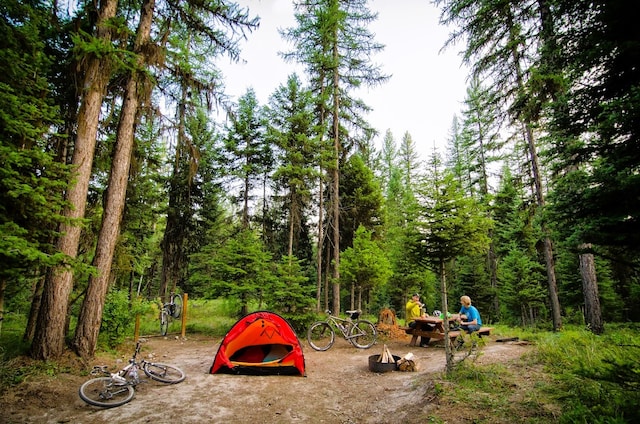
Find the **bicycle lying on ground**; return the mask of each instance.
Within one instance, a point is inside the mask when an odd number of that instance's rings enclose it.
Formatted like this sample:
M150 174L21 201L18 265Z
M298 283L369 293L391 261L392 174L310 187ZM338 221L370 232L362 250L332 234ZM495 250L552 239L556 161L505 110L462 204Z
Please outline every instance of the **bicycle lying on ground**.
M175 366L141 360L137 359L142 341L136 342L136 348L133 356L125 367L115 373L111 373L107 370L107 366L95 366L91 372L92 375L104 375L92 379L82 384L79 390L80 398L91 405L108 408L122 405L128 402L134 397L135 387L142 382L138 371L142 369L149 378L163 383L174 384L182 382L186 377L184 372Z
M168 330L170 318L178 319L181 315L182 311L182 297L180 294L172 293L171 294L168 302L163 304L160 314L160 327L161 333L164 337L166 335Z
M360 311L356 310L346 311L349 316L345 319L332 315L330 310L326 310L328 316L326 320L314 322L310 327L307 334L307 339L310 346L314 349L320 351L325 351L332 347L335 341L336 327L340 332L344 338L358 348L365 349L369 348L376 342L377 334L376 328L370 321L359 319Z

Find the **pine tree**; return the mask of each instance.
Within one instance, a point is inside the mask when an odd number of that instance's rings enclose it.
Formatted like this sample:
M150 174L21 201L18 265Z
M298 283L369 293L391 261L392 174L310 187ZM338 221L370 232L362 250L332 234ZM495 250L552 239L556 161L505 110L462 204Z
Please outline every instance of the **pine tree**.
M449 39L450 44L463 36L466 40L465 60L471 63L473 76L482 79L487 77L495 92L494 98L497 105L505 108L509 111L512 124L523 137L526 150L526 156L533 185L533 195L540 210L545 207L545 192L536 136L534 130L540 118L540 111L548 95L556 94L545 91L551 86L545 84L545 90L537 90L536 85L537 79L528 77L535 74L534 69L540 58L540 53L535 48L540 44L547 43L552 35L546 18L547 6L546 2L538 2L529 7L522 2L469 2L462 0L438 0L437 4L443 7L441 21L446 24L456 24L457 28ZM542 243L547 276L548 290L554 329L559 330L562 324L560 305L558 295L553 248L548 224L542 223Z
M371 63L371 56L384 47L374 41L374 37L365 26L377 18L366 6L366 0L323 0L319 1L305 1L296 5L296 16L298 27L283 31L283 35L295 44L296 52L285 54L285 58L306 64L312 91L318 96L317 123L319 128L328 128L321 140L332 140L332 152L329 160L323 163L329 183L328 201L331 256L332 308L336 311L340 309L340 278L339 274L340 256L340 168L352 147L357 144L357 133L361 132L365 139L370 130L361 114L369 109L364 103L350 95L356 88L383 83L388 77L382 74L379 68Z
M398 150L398 166L401 168L405 185L409 187L417 183L419 177L418 172L422 165L419 159L419 155L416 149L416 145L408 131L404 134Z
M370 311L370 295L386 284L391 273L390 265L383 251L373 237L373 232L360 225L354 234L353 246L345 249L342 256L341 275L343 275L344 281L350 288L350 308Z
M491 167L498 161L502 159L501 150L504 144L500 142L499 123L500 112L491 92L482 87L477 77L471 83L467 90L467 95L465 99L460 134L454 135L450 142L454 144L449 148L459 158L452 158L456 165L456 171L457 179L463 183L463 189L471 196L477 198L491 218L491 208L492 196L490 185L495 170ZM474 297L474 303L491 305L491 309L485 309L499 316L499 305L497 289L497 277L496 272L498 259L496 255L496 245L492 242L489 247L486 257L467 257L465 261L457 261L458 275L466 274L467 283L480 289ZM492 232L488 238L493 239ZM492 317L486 312L487 318ZM487 288L486 281L490 283Z
M387 129L382 143L382 148L379 154L378 161L380 165L378 170L381 189L383 193L386 193L388 188L388 183L391 178L391 174L396 166L396 159L398 154L394 137L390 129Z
M492 224L483 211L481 206L474 198L467 196L458 185L456 179L450 171L442 170L441 162L438 153L433 153L430 163L430 171L426 184L422 186L419 199L421 210L420 218L421 232L418 240L419 246L419 252L425 263L438 274L441 286L442 306L442 311L448 311L448 290L445 264L458 256L486 252L489 244L488 232ZM448 372L452 369L453 356L449 342L446 346ZM445 340L448 339L448 322L445 326Z
M222 296L236 300L239 307L239 316L247 315L250 301L263 301L263 292L270 289L274 281L274 270L271 266L272 256L265 249L256 232L250 229L241 228L238 232L229 237L218 247L212 246L193 258L200 263L194 269L201 277L209 281L208 288L206 295L210 298Z
M271 161L271 155L265 139L266 123L262 109L259 104L254 90L250 88L239 100L237 110L231 114L231 123L228 129L225 145L228 160L227 164L230 175L239 182L241 188L237 197L241 213L241 221L246 229L249 225L250 217L249 208L252 197L251 193L255 186L258 179Z
M371 170L365 165L359 154L353 154L342 168L341 199L342 210L341 215L341 241L344 248L353 246L353 238L358 227L362 225L368 230L379 232L382 225L382 212L383 196Z
M504 165L501 175L500 184L492 210L495 223L492 241L496 249L496 254L500 259L496 272L498 293L501 306L499 313L501 320L521 325L537 325L546 313L545 293L543 289L544 269L539 260L536 245L540 231L534 219L534 210L527 205L522 187L519 187L508 166Z
M300 250L302 233L306 219L306 214L310 206L312 191L312 184L317 178L317 172L314 166L317 162L317 140L314 134L311 93L303 87L298 76L294 74L288 78L286 86L280 86L270 98L269 107L267 111L268 123L267 140L277 146L277 167L272 177L277 192L283 191L283 203L288 211L288 231L286 255L290 257L294 256L307 259Z
M194 201L195 180L202 151L201 144L194 144L194 138L204 142L208 132L189 134L188 127L192 119L200 120L197 116L201 107L212 108L216 102L225 105L220 74L213 61L226 54L231 60L239 60L239 40L245 37L245 31L251 31L257 27L258 18L250 18L248 11L242 9L235 3L204 2L192 1L177 2L169 1L166 8L159 8L160 16L158 27L165 29L161 38L167 63L162 69L159 82L167 108L175 113L171 126L173 145L172 171L169 181L167 220L161 247L163 254L159 293L163 298L169 290L174 290L185 278L190 239L195 212L198 208Z
M56 151L51 149L50 129L59 123L59 109L54 106L51 100L50 84L46 76L51 73L52 58L45 53L46 35L51 11L39 3L6 1L0 14L0 111L0 218L0 331L4 311L15 306L5 303L5 295L20 294L31 291L32 278L40 283L45 267L59 265L66 261L65 257L57 252L52 242L58 236L57 227L64 219L60 212L64 206L62 195L69 172L66 166L56 161ZM38 289L32 302L37 305Z

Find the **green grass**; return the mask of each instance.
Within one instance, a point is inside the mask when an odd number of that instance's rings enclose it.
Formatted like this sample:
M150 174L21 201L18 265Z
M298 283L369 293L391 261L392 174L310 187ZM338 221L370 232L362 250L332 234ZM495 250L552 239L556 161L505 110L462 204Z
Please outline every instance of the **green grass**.
M208 336L217 337L223 337L226 333L233 325L239 317L232 316L237 307L229 302L221 299L213 300L188 300L186 322L186 334L192 334L196 333ZM159 304L153 304L150 311L144 315L140 317L140 336L155 336L160 335ZM168 330L168 335L177 335L181 334L182 324L182 317L176 319L171 319Z
M442 380L436 384L439 401L451 407L474 411L473 422L482 423L511 422L515 416L518 422L534 423L543 422L576 423L619 423L638 422L637 409L640 404L640 336L636 325L624 326L608 326L603 335L596 336L582 328L567 326L559 333L496 327L496 333L501 336L514 337L530 341L534 346L531 353L515 364L478 365L470 360L460 363L450 374L442 376Z
M587 331L569 327L558 333L549 333L541 336L538 342L537 358L554 377L553 383L541 388L546 392L561 400L564 405L563 422L617 423L630 422L637 419L637 409L640 404L640 335L637 327L610 326L603 335L597 336Z

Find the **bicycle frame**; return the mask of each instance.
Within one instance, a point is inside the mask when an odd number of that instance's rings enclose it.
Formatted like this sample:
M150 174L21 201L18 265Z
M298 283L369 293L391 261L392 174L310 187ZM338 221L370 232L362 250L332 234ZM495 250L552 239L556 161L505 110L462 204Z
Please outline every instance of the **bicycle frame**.
M127 365L121 369L113 373L106 370L106 366L95 366L92 372L92 374L96 375L100 373L111 377L116 382L120 384L127 384L135 386L140 383L139 373L138 371L143 368L145 360L139 362L136 358L140 350L140 342L137 342L134 354Z
M341 318L337 316L332 315L330 310L325 311L328 315L326 321L330 326L333 325L333 328L339 329L343 336L345 340L348 340L359 337L365 334L361 331L352 334L352 329L357 322L358 322L359 318L352 319L351 316L345 318ZM352 315L354 311L346 311Z
M325 351L332 347L335 341L335 335L338 334L357 348L366 349L375 344L377 332L375 326L370 322L360 318L360 310L345 311L348 315L345 319L338 316L332 315L330 310L326 310L326 319L312 323L307 332L307 341L312 348L319 351Z
M326 311L329 315L326 320L327 324L332 325L333 328L337 328L341 332L343 337L347 340L354 337L358 337L360 334L351 335L350 333L354 321L350 318L341 318L334 315L331 315L331 311Z

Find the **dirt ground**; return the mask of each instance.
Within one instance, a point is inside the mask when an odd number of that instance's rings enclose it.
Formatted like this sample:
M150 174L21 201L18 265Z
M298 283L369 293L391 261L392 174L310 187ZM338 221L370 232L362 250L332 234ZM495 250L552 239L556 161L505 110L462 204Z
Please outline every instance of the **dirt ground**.
M176 386L150 382L138 386L133 400L127 404L113 409L102 409L85 404L78 396L78 387L89 378L85 372L94 365L107 364L113 370L124 365L129 357L99 362L101 358L84 366L75 366L73 371L49 377L34 377L0 395L0 423L233 423L267 424L274 423L425 423L430 415L448 423L464 423L471 422L448 408L439 406L432 379L445 369L445 355L443 346L434 345L424 348L409 346L409 336L385 342L393 354L401 357L412 351L418 368L416 372L395 371L382 374L371 372L368 367L368 356L382 353L382 341L367 350L359 350L340 338L328 352L316 352L301 340L305 357L306 377L284 376L243 376L208 373L221 340L192 335L183 340L177 337L149 338L143 346L142 354L156 361L175 365L186 371L187 379ZM531 347L517 343L498 343L492 335L483 350L479 363L516 361Z

